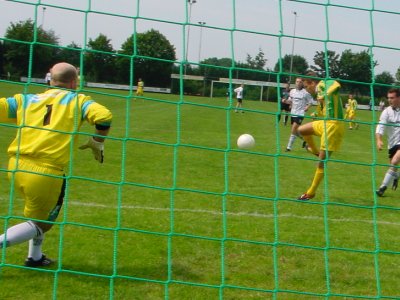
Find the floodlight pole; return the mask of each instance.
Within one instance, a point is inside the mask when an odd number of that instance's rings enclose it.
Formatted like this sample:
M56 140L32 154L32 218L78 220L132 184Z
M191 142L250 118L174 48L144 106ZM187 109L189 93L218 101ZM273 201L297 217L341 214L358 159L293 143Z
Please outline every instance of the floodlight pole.
M44 27L44 23L45 15L46 7L43 6L42 9L42 22L41 27L43 28Z
M199 46L198 59L199 64L201 59L201 54L202 40L203 26L206 25L206 22L204 22L201 21L197 23L200 25L200 33Z
M293 60L294 50L295 42L296 30L297 16L297 12L295 11L293 11L294 17L294 26L293 33L292 44L291 57L290 61L289 82L290 84L291 80L293 67Z
M188 24L187 35L186 47L185 60L185 67L184 72L186 76L187 65L188 57L189 43L190 29L191 15L192 5L196 3L198 1L196 0L187 0L187 1L189 5Z

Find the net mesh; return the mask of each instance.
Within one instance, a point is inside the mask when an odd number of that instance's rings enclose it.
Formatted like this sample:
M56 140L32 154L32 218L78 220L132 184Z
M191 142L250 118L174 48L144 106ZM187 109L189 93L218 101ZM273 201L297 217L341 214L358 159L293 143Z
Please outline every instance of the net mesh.
M86 54L90 53L105 57L126 57L129 70L127 91L88 88L85 81L81 80L79 90L105 102L113 112L115 120L112 132L106 143L106 166L100 168L73 156L68 168L66 198L62 213L45 243L57 258L57 267L39 270L41 279L31 279L32 270L21 266L18 260L26 249L11 248L1 249L2 287L5 297L21 297L28 294L55 299L75 297L79 299L348 299L398 299L400 292L397 284L399 251L397 244L398 208L392 199L379 201L375 194L377 175L388 166L374 150L374 129L378 116L376 111L365 112L359 122L365 128L361 137L352 137L356 143L345 143L345 154L332 158L326 166L324 181L320 188L321 201L298 202L288 190L303 189L305 184L295 177L298 168L306 169L305 174L312 175L315 159L304 155L286 154L281 149L287 138L277 120L277 104L261 103L245 108L245 112L252 115L252 121L238 121L232 114L235 105L232 93L219 102L210 102L207 98L187 96L185 88L187 68L205 67L223 70L230 81L229 88L244 69L237 63L241 46L246 48L246 39L266 39L276 49L277 67L275 71L254 71L255 76L276 76L278 84L298 73L286 70L282 58L294 43L319 47L325 54L325 77L329 78L331 70L327 55L332 45L368 49L371 77L367 82L341 79L341 82L366 86L370 97L374 100L376 53L398 53L398 48L379 42L374 29L383 17L397 17L399 12L376 8L378 1L372 0L354 6L331 0L309 1L270 1L278 31L270 29L255 30L243 18L243 0L226 1L225 17L233 21L230 25L222 26L192 22L191 18L193 1L176 1L182 19L148 17L141 0L129 2L123 14L100 9L99 1L91 0L59 4L55 1L8 1L7 7L14 9L30 7L34 27L32 41L2 38L1 42L26 46L28 69L25 82L11 76L3 79L2 95L12 90L25 93L43 90L43 84L35 80L34 64L39 47L65 49L77 54L81 77L86 73ZM178 96L147 93L135 98L135 67L138 59L177 64L180 77ZM169 27L181 32L178 50L181 54L177 61L141 55L136 46L136 36L143 23L158 28ZM73 27L81 33L82 47L58 46L37 41L38 33L45 20L45 8L71 14L79 19ZM93 50L88 45L96 16L106 24L124 25L133 29L133 53L128 55L106 50ZM200 45L197 61L191 53L190 38L195 29L208 30L224 39L231 66L217 66L200 62ZM285 5L318 12L318 24L326 30L319 36L295 35L284 11ZM342 39L331 20L341 13L366 13L368 21L367 37L356 41ZM23 203L15 194L11 178L9 197L3 199L1 219L5 228L24 219L20 214ZM237 150L235 144L236 135L246 129L251 130L250 123L262 126L266 119L271 129L259 128L257 142L265 146L254 151ZM41 285L37 295L29 285L16 288L12 275ZM0 124L5 133L2 139L4 152L16 126ZM360 149L354 146L362 137L367 141L359 159L355 158ZM245 1L247 6L257 8L259 1ZM338 199L335 193L349 195L347 200ZM90 129L75 133L90 136ZM365 192L354 191L359 183ZM0 171L5 175L8 168L2 167ZM337 182L337 176L349 179ZM281 93L274 91L279 102ZM339 186L352 181L352 186Z

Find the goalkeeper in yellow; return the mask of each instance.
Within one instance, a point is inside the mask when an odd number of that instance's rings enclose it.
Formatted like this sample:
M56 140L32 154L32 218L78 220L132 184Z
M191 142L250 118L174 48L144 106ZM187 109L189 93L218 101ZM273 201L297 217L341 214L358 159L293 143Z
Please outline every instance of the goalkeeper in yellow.
M343 114L343 107L339 92L341 87L338 81L330 79L320 81L313 78L305 78L303 82L306 89L310 94L314 95L319 103L320 111L318 115L320 118L308 123L302 125L298 128L298 132L307 144L307 150L318 156L320 160L318 163L316 171L311 185L304 194L303 193L297 200L308 200L315 197L316 191L324 176L324 171L326 159L331 156L332 152L339 150L342 142L344 133ZM320 136L320 146L318 149L314 141L313 136ZM309 72L307 76L316 76L316 73Z
M356 129L358 128L358 124L354 122L356 114L357 107L358 105L357 101L353 96L352 94L349 94L349 98L347 104L346 110L345 119L350 120L349 124L349 128L351 131L354 127Z
M17 135L8 148L9 160L8 175L14 189L19 191L24 199L24 216L29 220L8 228L5 234L0 235L0 248L11 246L24 242L29 241L28 257L25 261L25 267L40 267L47 266L54 262L42 253L42 243L46 232L52 228L52 223L41 222L41 220L52 222L56 220L63 203L66 182L64 170L71 157L71 144L75 142L80 127L85 120L95 127L95 133L81 149L91 148L96 160L103 163L104 137L108 135L112 118L111 112L103 106L95 102L88 96L75 93L78 76L76 68L68 63L58 63L51 68L51 88L40 94L17 94L8 98L0 98L0 123L13 123L17 125Z

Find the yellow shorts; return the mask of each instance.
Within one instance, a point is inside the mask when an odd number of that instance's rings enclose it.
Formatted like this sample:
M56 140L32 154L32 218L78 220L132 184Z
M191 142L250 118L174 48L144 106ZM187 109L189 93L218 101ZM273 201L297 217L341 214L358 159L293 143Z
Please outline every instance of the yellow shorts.
M23 158L20 156L17 163L16 157L10 157L8 169L9 171L8 176L15 190L19 190L25 201L24 212L24 216L28 218L43 220L54 221L58 215L62 205L65 189L65 181L63 171L59 169L43 166L34 162L30 159ZM49 176L45 175L54 175L59 177Z
M344 126L343 122L339 121L331 120L326 121L322 120L313 121L313 124L312 124L315 135L320 136L321 138L320 145L320 149L324 151L326 150L331 151L339 151L343 139L344 133Z
M348 118L351 119L355 117L355 111L353 110L349 110L348 114Z
M137 88L136 94L139 95L143 95L143 88Z

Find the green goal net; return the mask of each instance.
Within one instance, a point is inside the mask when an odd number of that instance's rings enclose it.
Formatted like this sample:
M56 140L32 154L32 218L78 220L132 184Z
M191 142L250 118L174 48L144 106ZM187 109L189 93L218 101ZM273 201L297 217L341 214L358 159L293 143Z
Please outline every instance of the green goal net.
M388 189L382 198L374 194L389 166L387 151L377 152L375 145L375 128L380 116L378 104L386 105L386 91L397 83L395 66L400 47L395 31L400 19L400 7L397 1L367 0L169 0L118 0L108 1L10 0L0 2L0 51L0 96L6 98L18 93L38 93L46 89L44 75L55 62L66 61L79 67L80 80L78 92L86 94L113 111L113 125L105 143L105 164L99 165L89 152L74 150L66 172L67 185L64 206L52 230L47 233L43 248L46 254L57 261L52 267L37 269L23 267L27 244L0 249L0 299L399 299L400 260L398 191ZM318 159L303 150L298 140L291 152L284 152L291 126L283 126L279 109L283 85L310 69L323 79L334 78L341 82L343 103L351 93L360 102L356 117L358 130L348 130L349 122L345 121L346 133L341 150L325 161L325 175L315 198L309 201L296 200L310 185ZM7 149L18 127L1 123L1 181L0 223L3 230L25 220L22 214L24 203L7 178ZM248 150L239 150L235 141L243 133L254 135L256 146ZM245 82L242 113L235 113L236 99L232 89ZM93 133L89 125L84 125L78 134L80 144ZM136 94L140 77L144 83L144 94ZM303 122L313 120L308 113Z

